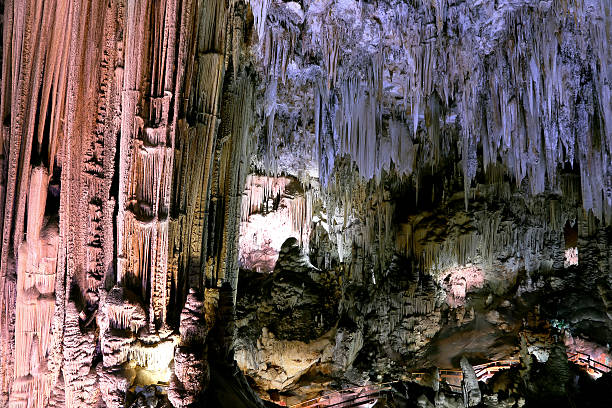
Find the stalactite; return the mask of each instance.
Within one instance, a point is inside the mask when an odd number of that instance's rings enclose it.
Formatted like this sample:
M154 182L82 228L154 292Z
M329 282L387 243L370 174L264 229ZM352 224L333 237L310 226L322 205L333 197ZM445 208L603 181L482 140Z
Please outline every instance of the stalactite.
M46 370L46 357L49 351L52 318L55 307L54 297L58 243L59 239L55 225L43 226L44 205L46 200L49 177L45 168L37 167L32 172L28 203L27 240L21 244L19 251L19 261L17 269L17 292L15 326L15 377L9 405L17 407L22 406L23 398L33 406L44 406L50 398L52 377Z
M334 129L334 137L339 143L339 155L348 154L356 163L361 175L367 180L375 177L380 179L380 157L377 161L378 137L381 131L382 122L380 101L378 100L379 90L382 86L382 78L379 74L381 68L382 56L373 57L372 68L369 72L364 85L355 77L347 79L341 86L341 96L335 114Z
M171 340L160 342L152 346L149 346L141 344L136 344L130 347L128 354L128 359L136 364L149 370L160 371L168 369L173 356L175 345L175 343Z
M419 272L442 273L456 267L466 275L473 261L493 265L503 257L513 257L528 272L563 265L563 227L577 222L580 252L569 251L567 263L604 270L610 265L600 259L608 243L600 228L612 221L612 129L610 32L612 9L606 0L529 2L480 2L416 1L396 3L343 1L289 2L274 0L180 0L92 1L10 0L3 3L2 74L0 92L0 385L2 406L121 406L134 385L123 369L127 365L168 374L169 361L174 355L178 406L202 391L209 356L195 351L184 329L179 340L169 334L184 323L180 311L189 309L188 289L204 293L208 325L219 313L215 350L225 357L231 347L233 302L238 279L238 223L274 207L277 197L287 198L286 222L307 251L314 207L319 205L316 225L335 247L324 259L343 262L350 283L380 287L394 251L410 258ZM292 167L282 155L284 146L297 140L318 159L317 175L324 190L317 203L310 187L294 196L285 183L268 177L260 190L247 175L260 128L265 132L264 165L253 165L274 177ZM373 325L376 332L393 331L409 316L430 314L436 304L419 289L365 309L389 318ZM398 193L420 205L431 202L457 216L452 220L421 219L396 204ZM463 182L464 211L455 210L451 189ZM441 192L426 183L445 169L449 171ZM528 213L517 226L514 206L522 206ZM364 340L356 337L348 354L357 354ZM293 175L303 183L311 174L307 171ZM408 219L396 235L396 221ZM255 109L263 96L263 113ZM423 231L430 222L436 231ZM188 375L196 366L198 378Z
M313 133L317 148L321 183L328 196L353 196L350 186L338 195L333 183L349 184L341 157L348 156L365 182L370 179L381 180L383 174L397 174L413 180L418 198L421 174L449 160L459 159L466 207L482 188L476 182L482 170L500 194L508 198L512 187L499 181L508 175L519 187L524 181L531 196L565 190L568 184L561 168L579 163L581 187L574 193L599 219L610 219L612 203L609 193L610 131L610 88L606 81L610 75L609 30L612 12L609 6L598 1L570 4L563 1L554 1L542 5L505 4L498 7L449 2L413 2L388 8L384 5L358 5L348 2L312 3L306 11L304 21L308 28L303 44L305 51L321 57L325 76L309 83L313 97ZM492 226L482 226L479 238L474 232L467 238L455 236L442 246L434 244L425 249L423 265L461 263L480 254L489 259L493 250L488 238L497 239ZM372 253L369 247L381 234L385 222L380 218L375 221L362 214L356 218L364 226L362 238L353 238L354 231L330 234L336 244L340 258L346 259L345 246L362 239L367 253ZM566 215L553 206L545 220L546 237L553 239ZM362 210L353 208L355 200L333 200L341 203L329 203L328 213L341 212L346 222ZM372 34L372 28L362 16L363 12L384 17L386 33ZM398 84L402 84L402 103L393 100L397 95L378 97ZM284 131L273 115L268 117L268 141L275 131ZM294 85L274 82L274 96L295 89ZM271 21L283 13L270 7L266 18ZM271 56L276 45L270 42L259 44ZM360 45L372 38L377 38L377 46L365 49ZM265 71L275 66L270 59L263 61ZM495 13L496 21L484 21L483 16ZM297 55L294 61L298 65L304 62ZM540 249L534 248L535 260ZM264 24L262 30L273 30ZM516 251L528 254L522 247Z

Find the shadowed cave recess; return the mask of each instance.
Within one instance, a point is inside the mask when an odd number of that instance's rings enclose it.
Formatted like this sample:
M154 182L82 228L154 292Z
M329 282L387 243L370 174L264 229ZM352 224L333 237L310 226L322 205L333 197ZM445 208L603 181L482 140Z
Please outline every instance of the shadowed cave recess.
M0 407L23 408L368 407L611 407L612 397L612 1L601 0L0 0L1 64L0 107Z

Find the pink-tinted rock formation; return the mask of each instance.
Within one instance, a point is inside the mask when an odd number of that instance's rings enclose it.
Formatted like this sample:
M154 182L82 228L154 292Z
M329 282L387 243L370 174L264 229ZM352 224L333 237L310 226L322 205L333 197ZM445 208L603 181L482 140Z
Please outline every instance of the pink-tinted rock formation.
M304 192L295 180L285 177L276 178L262 176L248 175L245 193L242 203L240 234L239 262L241 267L262 272L271 272L275 266L281 246L287 238L294 237L308 252L308 244L310 239L313 198L310 191Z
M181 313L189 287L214 290L226 281L235 287L240 196L247 172L245 164L252 145L247 132L251 124L254 81L242 62L248 28L247 7L242 1L50 1L10 0L3 3L3 29L0 155L1 304L2 358L0 404L19 407L124 405L131 386L168 382L176 345L180 343ZM184 387L205 387L200 378L185 377ZM197 355L195 363L207 370L206 355ZM173 368L181 372L180 361Z

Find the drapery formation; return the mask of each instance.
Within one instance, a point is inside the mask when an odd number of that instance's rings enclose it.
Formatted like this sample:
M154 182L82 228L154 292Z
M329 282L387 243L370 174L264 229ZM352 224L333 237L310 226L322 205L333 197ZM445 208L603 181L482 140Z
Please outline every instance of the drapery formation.
M235 287L238 213L251 144L249 134L255 83L243 56L249 28L246 5L242 1L207 0L70 0L9 0L4 2L1 111L0 229L2 236L0 276L1 322L1 404L16 407L69 406L122 406L129 386L168 381L175 345L185 342L178 333L180 313L189 292L206 293L203 303L191 302L206 308L207 320L214 321L220 286ZM176 392L176 405L187 392L187 386Z

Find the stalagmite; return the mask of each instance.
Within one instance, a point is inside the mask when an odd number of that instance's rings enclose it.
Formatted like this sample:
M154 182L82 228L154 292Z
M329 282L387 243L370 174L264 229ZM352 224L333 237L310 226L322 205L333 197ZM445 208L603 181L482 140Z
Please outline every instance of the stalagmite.
M460 363L463 374L462 387L463 394L464 406L467 407L477 406L481 401L481 393L478 385L478 381L474 369L470 364L465 356L461 359Z
M205 361L206 353L204 344L208 333L208 328L204 319L203 303L198 293L194 290L190 289L180 320L181 345L175 350L174 358L175 366L174 374L170 380L169 399L175 407L189 406L198 401L200 394L205 388L209 380L209 368Z

